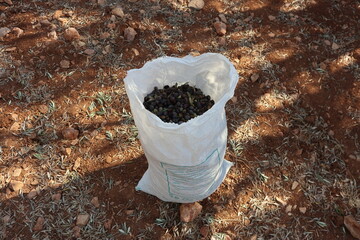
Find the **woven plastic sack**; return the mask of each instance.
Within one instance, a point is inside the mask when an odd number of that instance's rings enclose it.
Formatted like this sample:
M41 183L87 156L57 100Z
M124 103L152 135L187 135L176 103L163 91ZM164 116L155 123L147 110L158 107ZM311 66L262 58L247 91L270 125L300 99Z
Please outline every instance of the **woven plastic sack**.
M155 196L164 201L186 203L199 201L211 195L221 184L232 164L224 159L227 142L227 126L224 106L233 95L238 79L238 75L234 67L228 59L220 54L208 53L196 57L188 56L183 58L165 57L159 58L147 63L140 69L135 69L128 71L125 81L125 86L135 123L138 129L140 141L148 162L148 168L135 189L140 190ZM165 85L172 85L176 83L180 84L187 83L201 89L205 95L209 95L216 103L205 113L182 124L166 123L143 107L144 97L150 93L155 87L161 88Z

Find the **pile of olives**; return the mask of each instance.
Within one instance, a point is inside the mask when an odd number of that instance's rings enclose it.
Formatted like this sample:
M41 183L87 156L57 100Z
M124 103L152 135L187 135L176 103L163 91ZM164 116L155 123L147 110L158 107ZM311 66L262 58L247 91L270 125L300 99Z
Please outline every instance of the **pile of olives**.
M144 107L148 110L156 115L165 122L169 122L179 124L186 122L191 119L201 115L213 106L214 102L208 94L207 96L199 89L192 86L187 83L180 85L176 84L172 86L165 85L162 90L157 87L154 87L154 90L144 98Z

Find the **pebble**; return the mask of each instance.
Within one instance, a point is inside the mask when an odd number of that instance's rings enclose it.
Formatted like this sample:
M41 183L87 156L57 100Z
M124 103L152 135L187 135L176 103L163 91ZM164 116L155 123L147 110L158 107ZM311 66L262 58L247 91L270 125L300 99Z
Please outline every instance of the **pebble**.
M53 194L51 198L53 202L54 201L59 201L60 200L62 196L61 193L55 193L57 194Z
M76 225L79 226L84 226L88 223L90 219L90 215L86 213L87 214L81 214L77 216L77 218Z
M0 27L0 38L3 38L4 37L12 31L10 29L6 27L2 27L1 29Z
M227 23L227 20L225 15L223 14L219 14L219 18L222 22Z
M215 29L217 34L221 36L226 34L226 24L222 22L217 21L217 23L216 21L213 25Z
M81 238L81 228L79 226L75 226L73 229L73 236L76 238Z
M90 56L94 55L95 54L95 50L91 49L87 49L83 52L86 54Z
M330 46L331 44L332 43L328 40L324 40L325 45Z
M46 220L42 217L38 217L38 218L34 227L33 226L33 231L41 231L43 229L43 225L45 221Z
M53 40L58 40L58 37L56 31L52 31L48 33L48 38L52 39Z
M47 113L48 111L48 106L43 104L39 106L39 112L43 114Z
M74 28L70 27L71 28L67 28L64 32L64 36L65 40L70 41L71 41L75 40L80 39L80 35L78 31Z
M268 36L272 38L276 36L275 35L274 33L269 33Z
M9 215L7 215L3 217L2 220L5 225L10 222L11 218Z
M31 190L27 195L28 200L29 199L33 199L37 194L37 193L36 189Z
M226 41L225 37L220 37L218 41L218 43L221 47L222 46L226 45Z
M292 209L292 205L288 205L285 210L286 214L287 213L291 212Z
M40 23L41 25L47 27L52 25L52 24L49 20L45 19L43 20L41 20Z
M111 229L112 221L111 219L107 219L104 223L104 228L108 230Z
M76 129L69 127L71 128L66 128L62 130L62 136L65 138L63 139L69 140L73 140L77 138L79 134L79 131Z
M105 32L100 35L100 39L106 39L110 37L112 35L108 32Z
M304 214L306 213L307 209L306 207L299 207L299 211Z
M111 14L115 15L116 16L123 18L125 15L121 7L114 7L116 8L112 9Z
M18 192L20 189L21 191L24 185L24 183L19 181L13 180L11 180L9 184L10 189L16 192Z
M337 50L341 47L339 45L334 42L332 44L332 50Z
M12 175L13 177L17 177L21 175L22 169L20 168L18 168L14 170Z
M202 0L191 0L188 5L189 8L193 8L199 10L200 10L205 6L205 2Z
M190 222L192 221L201 213L202 209L202 205L201 205L197 202L193 203L185 203L181 204L180 209L180 220L183 222Z
M62 68L66 68L65 69L70 67L70 61L66 60L62 60L60 63L60 67Z
M250 78L252 82L256 82L259 78L259 74L255 73L256 74L252 74Z
M91 201L92 204L97 208L101 207L100 206L100 204L98 198L98 197L93 197Z
M15 37L20 37L24 32L24 30L18 27L14 27L12 30L12 32L17 36Z
M276 19L276 17L271 15L269 15L268 18L271 22L272 21Z
M137 35L137 33L133 28L129 27L125 29L124 32L124 36L127 41L132 41L134 40L136 35Z
M138 50L134 48L132 48L132 50L135 55L135 56L139 56L139 54L140 54Z
M106 163L110 164L111 162L112 164L113 160L111 156L107 156L105 159Z
M106 4L106 0L97 0L97 4L102 7L104 7Z
M297 181L294 181L292 184L291 190L295 190L299 184Z
M359 239L360 239L360 223L356 221L356 220L353 216L349 215L344 217L344 223L346 227L354 238Z
M62 10L56 10L53 15L54 20L55 19L58 19L64 15Z

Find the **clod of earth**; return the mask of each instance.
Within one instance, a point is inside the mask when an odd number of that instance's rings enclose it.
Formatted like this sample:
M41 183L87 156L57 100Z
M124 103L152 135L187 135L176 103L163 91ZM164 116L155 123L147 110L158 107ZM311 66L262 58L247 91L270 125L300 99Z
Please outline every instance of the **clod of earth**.
M360 239L360 223L356 221L354 217L350 215L344 217L344 223L346 227L350 232L353 237L359 239Z
M202 209L202 205L201 205L197 202L193 203L187 203L181 204L180 209L180 220L187 223L192 221L201 213Z
M167 84L162 90L155 87L153 91L144 98L144 107L151 112L158 116L162 121L167 122L180 124L186 122L191 119L201 115L204 113L214 105L214 102L209 95L205 96L200 89L193 87L187 84L180 85L174 84L176 85L169 87Z
M73 140L77 138L79 134L79 131L73 128L67 128L62 130L62 134L64 138L64 139L69 140Z

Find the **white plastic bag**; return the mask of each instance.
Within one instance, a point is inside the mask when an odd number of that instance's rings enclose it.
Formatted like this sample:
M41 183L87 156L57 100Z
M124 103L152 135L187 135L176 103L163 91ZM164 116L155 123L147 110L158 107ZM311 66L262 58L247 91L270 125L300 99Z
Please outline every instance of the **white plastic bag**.
M143 149L149 165L147 170L135 189L154 195L164 201L186 203L199 201L209 196L218 188L232 164L224 159L227 142L227 126L224 105L233 95L238 79L238 74L230 61L221 54L208 53L196 57L188 56L183 58L165 57L157 59L147 63L140 69L129 70L124 80L126 91L130 101L130 105ZM212 108L199 116L179 125L174 123L165 123L154 114L145 109L143 105L144 97L152 91L156 85L159 89L166 85L181 84L186 82L202 90L205 95L210 95L215 102Z

